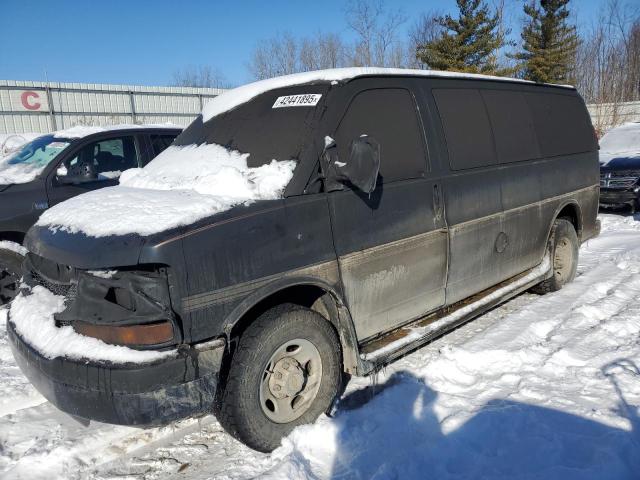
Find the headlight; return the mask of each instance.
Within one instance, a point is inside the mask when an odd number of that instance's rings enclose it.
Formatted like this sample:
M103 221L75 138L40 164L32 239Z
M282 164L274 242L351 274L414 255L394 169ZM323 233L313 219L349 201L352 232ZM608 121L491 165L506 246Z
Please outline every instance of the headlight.
M72 325L74 330L83 335L100 339L106 343L127 346L145 346L165 344L173 340L174 337L173 326L171 322L167 321L150 324L123 326L95 325L80 321L75 321Z

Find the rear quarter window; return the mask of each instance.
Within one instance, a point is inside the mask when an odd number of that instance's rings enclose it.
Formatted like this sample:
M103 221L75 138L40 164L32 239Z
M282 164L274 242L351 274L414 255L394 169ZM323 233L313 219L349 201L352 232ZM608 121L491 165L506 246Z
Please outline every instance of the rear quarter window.
M490 124L481 94L477 89L433 89L433 93L444 130L449 156L449 160L452 170L461 170L496 165L497 161Z
M544 93L524 93L525 97L531 111L542 155L548 157L586 152L595 149L594 134L586 108L581 98L575 95Z

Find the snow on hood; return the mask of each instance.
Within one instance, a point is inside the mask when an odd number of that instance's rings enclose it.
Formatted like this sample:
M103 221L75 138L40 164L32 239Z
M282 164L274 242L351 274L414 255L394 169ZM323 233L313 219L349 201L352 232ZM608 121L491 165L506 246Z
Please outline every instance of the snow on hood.
M534 83L529 81L519 79L455 72L391 68L365 67L355 67L351 68L340 68L306 72L277 77L247 84L225 92L209 101L205 106L202 113L204 123L217 116L235 108L270 90L315 82L338 82L347 80L357 77L375 75L412 76L482 79L486 79L524 83Z
M626 157L627 158L640 158L640 123L628 123L621 126L611 129L604 135L600 141L600 160L601 164L605 165L610 161L616 158Z
M250 154L231 151L217 144L204 144L197 146L171 146L145 167L127 170L120 176L120 185L90 192L70 199L44 212L36 225L46 226L53 231L62 230L70 233L83 232L88 236L101 237L112 235L137 234L145 236L192 223L240 204L248 204L257 200L267 200L280 198L284 189L292 177L296 162L292 160L276 161L254 168L248 167L247 160Z
M140 125L136 124L124 124L104 126L86 126L80 125L61 130L54 132L54 137L59 138L64 138L73 139L82 138L93 134L102 132L129 129L152 128L175 128L182 129L182 127L169 123L164 124L144 124Z
M171 352L143 351L135 350L127 347L108 344L98 339L85 336L78 333L70 326L57 327L55 323L54 314L64 310L64 297L56 295L43 287L35 286L29 295L20 294L12 301L10 309L10 320L21 337L46 358L64 357L79 360L94 360L107 361L115 363L141 363L150 362L165 358L174 354Z

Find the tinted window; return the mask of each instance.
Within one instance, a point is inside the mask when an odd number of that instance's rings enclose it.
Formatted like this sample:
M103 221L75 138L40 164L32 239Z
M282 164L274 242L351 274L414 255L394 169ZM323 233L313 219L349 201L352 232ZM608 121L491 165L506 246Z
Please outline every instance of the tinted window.
M478 90L472 89L434 89L433 93L442 122L448 148L450 165L453 170L461 170L497 164L493 143L492 133L483 100Z
M85 181L96 180L104 180L118 178L123 171L130 168L134 168L139 166L134 140L132 136L126 136L91 143L83 147L78 154L73 158L64 162L67 170L67 176L80 177Z
M546 93L526 93L525 96L531 110L536 131L542 153L545 157L592 151L595 147L594 135L586 109L581 99L577 96Z
M169 146L170 146L173 141L176 137L175 135L166 135L152 134L148 136L151 143L153 157L157 156Z
M481 94L484 99L489 116L495 140L495 144L499 163L505 163L540 158L540 154L532 117L524 95L520 92L501 90L482 90Z
M381 161L380 174L384 182L419 177L425 173L426 165L422 130L418 119L414 101L410 93L403 89L375 89L359 93L351 102L345 115L341 121L335 136L339 158L343 161L348 158L351 142L364 134L369 135L379 142L381 149Z

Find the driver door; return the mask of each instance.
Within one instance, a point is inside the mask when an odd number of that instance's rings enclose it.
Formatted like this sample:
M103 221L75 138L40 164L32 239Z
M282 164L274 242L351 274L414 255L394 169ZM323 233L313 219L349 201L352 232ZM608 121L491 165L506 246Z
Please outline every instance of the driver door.
M77 195L105 187L117 185L120 174L126 169L139 167L140 163L137 140L135 135L120 135L91 141L72 152L63 159L53 172L48 182L47 192L50 206L57 204Z
M328 193L334 242L345 293L359 342L394 329L444 305L447 262L447 231L439 195L440 187L430 170L424 133L410 81L399 79L361 79L342 89L350 97L343 100L348 106L335 131L339 160L346 163L351 142L362 135L372 136L380 145L380 170L375 190L369 195L347 185L341 190Z

